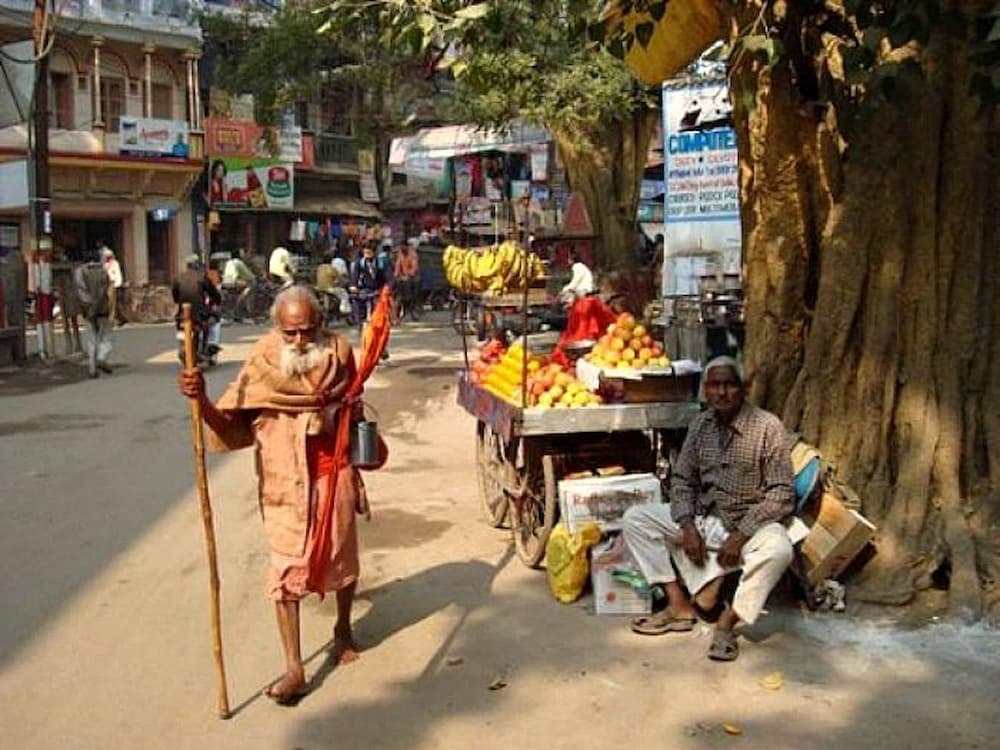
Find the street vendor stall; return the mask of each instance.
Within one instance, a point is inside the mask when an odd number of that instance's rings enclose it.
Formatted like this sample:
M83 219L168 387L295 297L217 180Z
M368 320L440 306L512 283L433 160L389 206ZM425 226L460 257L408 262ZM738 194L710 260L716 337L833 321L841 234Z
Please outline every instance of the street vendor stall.
M510 522L518 556L528 566L537 567L544 556L546 541L558 518L558 481L592 469L613 467L622 474L656 471L659 456L666 455L675 435L684 430L699 408L694 400L666 403L609 404L580 408L518 407L472 381L468 371L459 375L458 403L476 418L476 448L480 495L487 518L495 527Z
M495 337L472 358L466 349L467 368L459 376L458 403L476 419L477 467L481 500L489 522L499 528L506 520L512 528L517 555L529 566L538 566L545 554L546 542L559 516L559 483L566 479L666 475L670 454L677 450L688 423L700 411L695 395L698 378L697 367L682 371L669 362L660 343L653 342L642 326L626 313L608 326L598 341L569 342L564 334L555 348L533 351L526 335L508 347Z

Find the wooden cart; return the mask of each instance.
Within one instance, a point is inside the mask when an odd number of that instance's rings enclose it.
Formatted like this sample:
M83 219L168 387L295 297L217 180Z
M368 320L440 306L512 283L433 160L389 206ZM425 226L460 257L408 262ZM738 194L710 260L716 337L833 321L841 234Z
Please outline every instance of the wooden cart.
M538 567L544 556L546 542L558 516L558 481L570 473L610 465L621 465L629 472L653 472L699 410L697 402L619 404L569 409L521 409L470 382L467 373L459 373L458 403L476 418L477 464L480 495L486 517L495 528L510 523L518 556L527 566Z

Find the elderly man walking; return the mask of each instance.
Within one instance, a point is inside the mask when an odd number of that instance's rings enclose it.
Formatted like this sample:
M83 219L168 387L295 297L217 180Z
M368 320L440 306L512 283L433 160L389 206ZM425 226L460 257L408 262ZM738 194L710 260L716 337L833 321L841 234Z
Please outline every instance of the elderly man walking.
M784 426L776 416L747 402L741 367L732 358L721 356L709 362L704 373L704 391L709 409L693 419L672 475L669 505L637 506L626 512L622 534L648 582L665 586L669 604L663 612L633 621L632 628L638 633L650 635L693 630L698 614L710 619L726 572L742 570L732 605L726 605L718 619L708 658L730 662L739 656L735 628L740 623L754 624L769 594L791 562L793 550L784 522L794 507L793 475ZM678 574L693 598L687 597L678 580Z
M358 658L351 630L351 609L360 566L354 513L359 499L359 477L352 467L335 472L335 433L339 409L354 407L344 402L344 394L354 374L355 362L349 343L322 328L320 303L306 287L292 286L278 294L272 310L274 328L258 341L237 377L215 404L209 400L199 369L184 370L179 379L180 390L186 397L199 399L209 432L209 445L215 450L232 450L255 446L260 508L271 553L266 592L274 602L286 666L285 675L264 692L280 704L293 704L307 692L300 646L299 601L307 595L308 564L313 545L312 531L316 523L316 512L335 490L332 550L325 578L325 590L336 592L338 614L334 629L333 657L343 664ZM336 489L330 478L336 475Z

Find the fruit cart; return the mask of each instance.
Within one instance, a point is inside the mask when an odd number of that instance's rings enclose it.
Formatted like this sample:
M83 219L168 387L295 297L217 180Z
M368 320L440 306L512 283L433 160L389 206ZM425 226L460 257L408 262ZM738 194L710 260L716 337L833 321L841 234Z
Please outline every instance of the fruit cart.
M695 399L667 402L606 404L564 409L521 408L474 381L474 371L467 370L459 374L458 403L476 419L476 452L480 496L488 522L499 528L506 520L512 528L517 555L527 566L536 567L543 561L547 539L558 517L558 481L575 472L614 465L628 472L654 472L673 450L699 408Z

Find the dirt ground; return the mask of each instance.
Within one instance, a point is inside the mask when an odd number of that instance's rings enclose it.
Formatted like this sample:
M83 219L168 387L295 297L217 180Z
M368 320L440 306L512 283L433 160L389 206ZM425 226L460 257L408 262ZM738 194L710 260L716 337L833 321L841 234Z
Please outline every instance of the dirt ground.
M525 569L513 554L508 534L480 521L473 461L473 421L454 403L453 372L462 360L456 336L438 319L395 334L391 364L380 369L368 389L392 452L385 470L367 475L375 518L361 524L363 577L354 620L364 652L359 663L334 669L325 657L334 615L334 602L310 599L303 609L303 644L315 690L296 708L281 708L259 695L282 667L272 607L262 593L267 556L256 506L251 454L245 452L211 458L210 469L222 578L224 644L233 719L216 719L203 541L192 480L186 406L172 391L175 369L167 327L119 331L115 375L94 381L74 376L79 365L66 365L67 376L42 385L10 370L0 374L0 544L6 555L0 574L0 748L478 748L844 748L1000 748L1000 638L995 630L944 623L913 629L775 604L744 642L739 661L722 665L705 659L711 631L643 638L629 632L626 618L594 616L589 598L564 606L550 598L544 573ZM259 329L226 328L226 360L209 378L216 395L231 376ZM779 670L784 682L778 691L761 686L761 679Z

